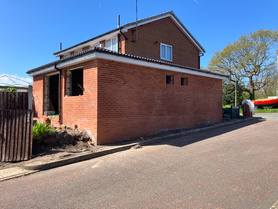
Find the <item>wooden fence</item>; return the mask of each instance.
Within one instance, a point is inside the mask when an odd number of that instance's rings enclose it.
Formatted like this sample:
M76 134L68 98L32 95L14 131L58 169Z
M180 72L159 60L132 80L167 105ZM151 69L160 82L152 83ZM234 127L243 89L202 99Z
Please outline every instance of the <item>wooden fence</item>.
M0 92L0 147L1 145L0 154L0 161L18 161L27 160L31 159L32 151L32 132L33 128L32 99L32 90L30 86L29 92Z

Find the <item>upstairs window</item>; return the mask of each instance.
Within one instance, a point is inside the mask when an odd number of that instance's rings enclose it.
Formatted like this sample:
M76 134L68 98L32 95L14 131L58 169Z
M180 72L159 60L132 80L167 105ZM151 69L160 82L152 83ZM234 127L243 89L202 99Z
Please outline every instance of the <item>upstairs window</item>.
M105 46L106 44L106 49L111 50L117 52L117 38L111 38L113 39L106 40Z
M104 48L103 43L99 43L93 46L94 47L98 47L103 48L103 46Z
M169 61L172 61L172 46L161 43L160 46L160 53L161 59Z

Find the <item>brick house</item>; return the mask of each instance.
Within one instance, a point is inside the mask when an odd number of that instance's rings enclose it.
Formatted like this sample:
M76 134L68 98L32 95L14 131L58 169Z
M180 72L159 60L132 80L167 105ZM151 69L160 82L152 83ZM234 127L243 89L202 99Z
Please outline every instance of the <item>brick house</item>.
M126 24L108 32L53 54L60 60L58 60L28 71L29 75L33 77L34 114L37 119L42 121L51 116L53 125L57 127L61 124L75 128L83 129L88 131L97 144L101 144L132 139L153 134L160 131L197 127L201 123L222 121L222 80L228 77L225 75L200 69L200 57L206 52L203 48L175 15L172 11Z

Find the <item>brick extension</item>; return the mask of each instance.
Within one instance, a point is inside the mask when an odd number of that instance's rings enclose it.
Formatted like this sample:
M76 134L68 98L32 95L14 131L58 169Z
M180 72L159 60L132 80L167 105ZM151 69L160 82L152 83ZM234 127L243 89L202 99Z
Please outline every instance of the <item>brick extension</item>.
M69 57L63 57L67 50L55 54L63 59L50 63L26 72L33 76L33 81L35 112L38 120L43 121L50 116L44 116L45 84L45 77L58 71L54 69L54 63L62 70L61 81L61 110L60 114L61 122L57 116L53 116L51 123L58 128L60 124L89 131L93 139L99 144L133 139L154 134L160 131L198 127L199 123L212 122L218 122L222 120L222 80L227 76L198 69L199 64L199 55L204 52L199 44L193 41L177 26L178 22L172 21L177 17L171 12L167 12L167 17L157 20L148 22L138 27L138 42L135 41L135 28L130 28L122 33L118 32L119 44L119 53L88 47L81 44L83 52L76 54L71 52ZM66 96L66 89L67 71L79 66L83 67L83 95L77 96ZM173 62L160 62L160 47L161 43L171 45L173 50ZM166 84L166 75L174 76L174 84ZM181 86L181 77L186 77L188 81L188 86ZM100 41L105 48L105 40ZM71 46L68 50L75 50Z
M153 134L158 131L176 129L197 127L199 123L210 121L216 122L222 120L222 81L218 79L161 70L99 59L83 63L84 71L84 94L81 96L62 96L62 124L90 131L98 144L132 139ZM34 76L34 100L38 118L44 118L42 105L43 97L42 92L43 82L43 76ZM166 75L174 75L174 84L166 84ZM181 77L188 77L189 86L181 86L180 81ZM66 69L63 69L62 83L64 84ZM64 88L61 95L65 95L65 90Z

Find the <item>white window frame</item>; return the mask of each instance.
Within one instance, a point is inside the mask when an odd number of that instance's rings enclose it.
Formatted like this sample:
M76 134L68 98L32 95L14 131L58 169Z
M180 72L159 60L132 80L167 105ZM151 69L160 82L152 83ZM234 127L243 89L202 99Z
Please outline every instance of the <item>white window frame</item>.
M105 48L112 51L118 52L118 41L117 37L112 37L114 38L108 39L105 41ZM113 50L112 48L112 44L114 39L116 40L116 50ZM108 49L107 45L107 41L110 41L111 43L111 49Z
M164 60L171 61L172 61L173 53L173 49L171 45L163 44L165 43L160 43L160 58ZM171 50L171 56L172 57L168 58L167 50L168 52L167 48L170 48ZM165 48L165 55L162 54L162 46L166 47Z
M92 46L94 47L92 48L97 47L103 48L103 43L99 43Z

